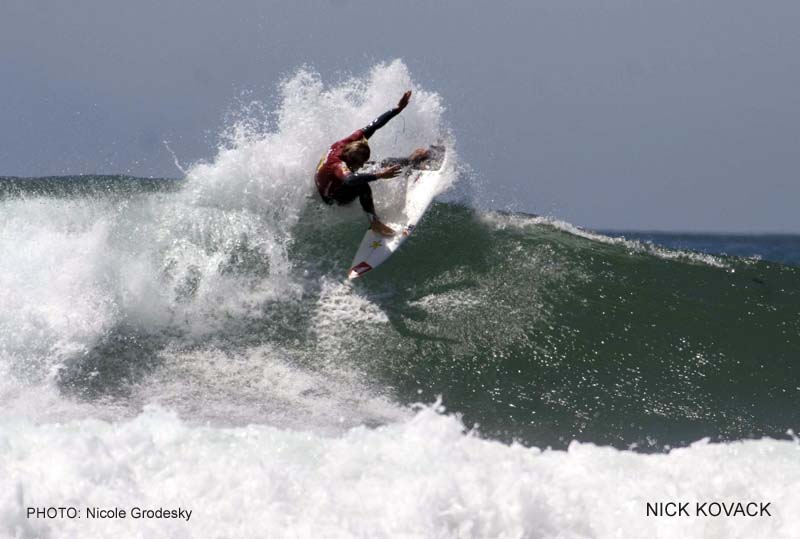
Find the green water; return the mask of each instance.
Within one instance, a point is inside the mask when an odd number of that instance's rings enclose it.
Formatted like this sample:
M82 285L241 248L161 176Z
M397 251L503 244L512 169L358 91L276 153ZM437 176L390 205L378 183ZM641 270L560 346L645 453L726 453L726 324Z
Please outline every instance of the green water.
M179 184L141 179L142 186L111 177L82 177L64 181L6 184L5 197L11 197L104 197L94 216L78 205L75 218L115 224L118 235L158 274L155 293L172 303L164 324L122 316L100 340L58 367L57 388L73 399L119 404L155 380L175 390L201 420L222 405L243 411L241 421L260 421L275 415L275 405L290 416L299 403L273 404L268 378L257 392L247 371L230 374L239 358L258 358L263 348L298 372L316 373L323 381L330 366L358 375L371 393L403 405L441 400L447 409L459 414L483 436L561 448L574 439L650 451L690 443L702 437L725 440L765 436L780 437L800 426L800 268L739 258L678 251L586 233L571 226L528 216L479 211L437 202L398 255L350 285L344 278L365 226L361 218L330 218L329 208L311 202L299 222L288 234L289 273L276 280L264 242L244 227L233 236L217 234L213 226L236 224L213 207L207 224L200 208L197 228L163 229L148 223L159 204L168 207ZM250 300L246 315L220 308L206 314L208 331L199 335L187 328L198 288L223 278L245 292L270 279L274 297ZM164 367L169 358L198 351L227 356L232 365L218 362L211 371L173 380L176 366ZM220 262L211 267L192 266L147 247L154 233L188 246ZM11 373L23 380L42 380L35 361L14 362ZM224 376L227 383L214 404L205 403L202 386ZM299 396L339 391L323 382ZM353 419L371 425L382 422L379 416ZM136 411L142 403L134 400L127 406ZM162 399L156 388L148 398Z
M724 256L706 262L667 251L660 257L652 248L604 243L580 237L529 218L500 216L491 223L470 209L437 204L404 252L356 283L354 290L380 305L390 321L379 329L343 328L352 338L346 354L404 402L429 401L441 395L446 408L461 413L485 435L557 447L576 439L624 447L634 444L643 449L685 444L706 436L722 439L781 435L800 424L800 366L800 269ZM323 244L299 241L296 256L305 260L328 260L323 273L344 273L348 261L337 254L347 251L361 232L343 224Z

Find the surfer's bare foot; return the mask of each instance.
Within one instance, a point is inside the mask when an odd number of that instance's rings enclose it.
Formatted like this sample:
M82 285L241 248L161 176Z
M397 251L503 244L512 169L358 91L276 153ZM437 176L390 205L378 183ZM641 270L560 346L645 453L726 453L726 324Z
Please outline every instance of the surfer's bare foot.
M395 235L395 231L390 227L384 224L375 218L370 225L370 229L384 236L391 236Z
M408 159L412 164L417 165L421 164L424 161L430 157L430 150L422 148L418 148L412 152Z

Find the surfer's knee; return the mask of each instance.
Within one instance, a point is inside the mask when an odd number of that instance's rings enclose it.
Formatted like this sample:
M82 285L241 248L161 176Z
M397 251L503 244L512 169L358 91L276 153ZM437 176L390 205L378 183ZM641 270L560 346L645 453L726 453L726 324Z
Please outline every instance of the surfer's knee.
M353 194L359 197L371 196L372 192L371 187L367 184L363 184L350 187L352 190Z

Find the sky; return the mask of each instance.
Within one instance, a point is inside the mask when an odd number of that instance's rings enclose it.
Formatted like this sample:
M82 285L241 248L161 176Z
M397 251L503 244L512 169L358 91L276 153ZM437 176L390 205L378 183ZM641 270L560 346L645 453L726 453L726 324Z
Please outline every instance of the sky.
M88 173L124 173L141 176L180 177L162 141L166 139L183 163L212 158L226 117L244 95L271 103L280 79L307 65L330 81L366 73L377 62L402 58L421 87L440 93L447 108L446 119L456 136L460 157L474 169L483 207L551 215L588 228L611 229L800 233L800 30L800 3L795 0L504 0L476 2L468 0L302 0L279 2L264 0L69 0L0 0L0 175L31 176Z

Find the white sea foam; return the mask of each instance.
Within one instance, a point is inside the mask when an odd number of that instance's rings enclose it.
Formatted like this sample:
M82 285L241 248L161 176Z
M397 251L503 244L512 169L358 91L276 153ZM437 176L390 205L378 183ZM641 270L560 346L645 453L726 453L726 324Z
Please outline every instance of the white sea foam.
M798 446L797 442L766 440L718 444L700 443L662 455L645 455L574 442L567 451L541 450L489 441L465 433L459 420L425 407L409 420L374 429L359 427L334 437L262 426L220 429L187 425L170 413L152 406L134 420L110 424L94 420L35 426L26 420L0 421L0 535L7 537L272 537L567 538L598 537L709 538L796 537L795 513L800 509ZM185 508L192 510L191 520L147 520L27 519L26 508L32 506ZM771 517L647 517L646 502L770 502Z
M295 353L290 349L265 344L256 347L234 350L206 348L198 350L161 352L161 366L139 382L129 400L135 403L158 403L191 418L192 422L218 426L244 425L255 422L282 428L305 429L320 433L340 433L346 429L362 424L375 425L401 420L408 416L408 410L392 401L370 385L361 372L350 363L338 363L322 355L305 360L306 352Z
M416 85L402 61L375 65L367 74L329 85L310 69L301 69L278 84L277 110L266 115L258 102L247 107L232 119L213 160L188 166L184 187L176 193L138 195L128 199L113 197L7 199L0 201L0 360L0 397L23 404L25 386L38 395L41 387L51 385L58 372L92 352L110 334L121 331L136 335L169 334L187 344L230 328L261 319L272 306L297 300L315 277L297 266L289 255L295 224L314 198L313 170L329 145L367 123L394 105L406 89L414 90L411 106L370 140L375 157L406 155L416 146L432 143L447 135L440 96ZM389 181L375 187L378 207L387 210L403 200L398 188ZM326 207L325 220L363 219L360 211L337 211ZM320 321L330 314L325 297L320 299ZM280 362L286 354L276 351L273 359ZM69 410L86 410L64 403ZM54 410L52 418L64 415Z

